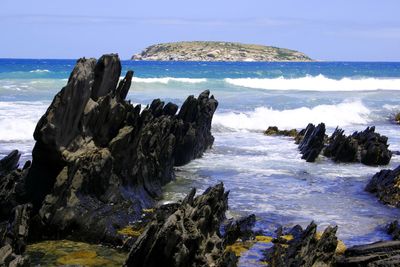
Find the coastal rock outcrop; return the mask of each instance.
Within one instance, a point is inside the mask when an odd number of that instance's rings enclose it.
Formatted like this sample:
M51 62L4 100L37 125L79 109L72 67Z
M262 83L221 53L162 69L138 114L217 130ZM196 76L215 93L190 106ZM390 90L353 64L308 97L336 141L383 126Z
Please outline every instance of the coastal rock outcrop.
M310 124L296 135L295 141L299 146L300 153L304 156L301 157L308 162L314 162L318 155L322 152L324 156L338 162L360 162L366 165L374 166L379 165L387 165L390 161L392 154L387 143L388 139L387 137L375 132L375 127L367 127L364 131L356 132L349 136L344 135L344 130L337 128L329 138L325 135L325 125L322 123L317 126Z
M164 266L168 267L183 266L236 266L236 256L231 252L225 252L223 240L219 232L220 224L225 217L225 213L228 207L228 192L225 192L223 184L219 184L209 188L201 195L196 197L194 188L186 197L179 206L173 209L168 212L155 215L153 221L149 224L133 246L126 261L125 266L146 267Z
M6 156L0 160L0 177L2 177L13 171L17 169L19 165L20 154L18 150L13 150Z
M383 203L395 206L399 208L400 206L400 190L399 186L400 178L400 165L398 167L392 170L385 169L380 171L373 176L366 187L365 190L377 196Z
M370 244L351 247L346 250L343 256L337 257L336 262L336 266L340 267L361 266L366 266L370 267L375 266L400 266L400 241L381 241L374 243Z
M338 241L336 235L337 227L327 227L320 237L317 233L317 225L313 222L304 230L298 225L294 227L286 234L292 238L279 238L274 241L274 246L265 252L265 260L270 266L279 267L291 266L296 267L327 266L333 266L338 245ZM282 233L278 233L278 236L283 236Z
M124 79L120 80L121 64L117 54L103 55L99 60L82 58L78 60L69 78L66 86L57 94L49 107L36 126L34 137L36 141L32 154L32 163L25 178L26 199L33 204L32 230L30 235L33 240L47 238L70 238L77 240L115 244L121 244L121 238L117 231L140 217L143 209L152 205L155 198L160 196L162 186L174 178L173 166L185 164L191 160L198 157L213 144L214 139L211 133L211 121L218 102L206 90L197 97L188 97L177 114L178 106L172 103L165 103L158 99L142 110L140 105L134 106L125 99L131 84L133 72L128 70Z
M310 123L306 128L302 139L299 144L299 150L302 155L302 159L304 159L308 162L314 162L315 160L321 152L324 147L325 131L325 124L321 123L316 126Z

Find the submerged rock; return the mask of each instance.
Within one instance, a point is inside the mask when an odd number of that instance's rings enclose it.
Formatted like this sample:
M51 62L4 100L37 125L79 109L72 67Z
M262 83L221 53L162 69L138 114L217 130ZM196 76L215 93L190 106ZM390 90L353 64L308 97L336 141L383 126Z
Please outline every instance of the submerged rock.
M367 191L377 196L383 203L395 206L399 208L400 206L400 190L399 186L400 178L400 165L398 167L392 170L382 170L377 173L373 176L368 184L365 189Z
M265 135L273 136L277 135L278 136L284 136L295 137L299 134L298 133L296 129L286 130L279 130L278 127L274 126L269 126L267 130L265 131L264 132Z
M274 241L274 246L265 252L265 260L270 266L279 267L291 266L294 267L329 266L334 266L336 250L338 245L338 241L336 235L337 227L327 227L321 236L317 234L317 225L313 222L304 230L298 225L292 228L287 234L289 234L291 238L279 238ZM282 234L278 232L278 236L282 236Z
M325 131L325 124L321 123L316 126L310 123L305 129L304 136L299 144L299 150L302 155L302 159L304 159L308 162L314 162L315 160L321 152L324 147Z
M197 97L188 97L177 114L178 107L171 103L165 104L160 99L155 100L141 112L140 105L134 106L125 99L130 87L133 71L128 71L124 79L120 80L121 64L117 54L103 55L99 60L82 58L78 60L69 78L67 85L57 94L49 107L36 126L34 137L36 141L32 154L32 163L25 178L26 199L33 204L33 213L31 239L36 240L51 238L64 238L121 245L122 237L117 232L131 222L140 219L142 209L152 205L155 199L161 195L161 187L174 178L173 165L182 165L199 156L213 144L214 139L211 133L211 121L218 102L206 90Z
M202 195L195 197L195 190L193 189L182 202L179 206L169 210L169 212L155 214L153 221L146 228L144 232L135 243L130 252L127 260L125 266L145 267L160 266L172 267L179 266L236 266L236 256L231 252L225 252L224 243L219 232L220 224L225 217L225 213L228 207L228 192L225 192L222 183L208 189Z

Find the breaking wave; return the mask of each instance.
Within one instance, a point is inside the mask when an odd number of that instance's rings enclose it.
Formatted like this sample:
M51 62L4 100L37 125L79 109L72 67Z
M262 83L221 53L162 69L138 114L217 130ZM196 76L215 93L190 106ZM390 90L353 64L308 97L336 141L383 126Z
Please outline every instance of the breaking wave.
M229 84L250 88L273 90L293 90L316 91L360 91L383 90L400 90L400 79L391 78L350 78L346 77L339 80L328 78L320 74L317 76L309 76L298 78L286 78L282 77L276 78L227 78L223 80Z
M335 105L319 105L312 108L304 107L294 109L278 110L266 107L257 107L254 111L246 113L242 112L234 112L216 113L213 120L213 126L227 128L233 130L266 130L268 126L276 126L283 129L300 128L304 128L308 123L312 123L316 124L321 122L325 123L327 127L346 126L357 124L368 124L370 111L361 101L345 102Z

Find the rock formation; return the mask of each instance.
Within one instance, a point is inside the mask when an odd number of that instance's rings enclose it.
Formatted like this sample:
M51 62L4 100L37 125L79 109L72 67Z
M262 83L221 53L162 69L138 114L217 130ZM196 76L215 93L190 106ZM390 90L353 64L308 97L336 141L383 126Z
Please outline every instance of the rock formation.
M343 256L337 258L336 266L340 267L359 266L365 266L369 267L376 266L388 266L386 267L395 266L400 266L400 241L382 241L371 244L356 246L350 248L346 250Z
M122 243L118 230L141 217L142 209L154 204L154 199L160 196L162 186L174 178L173 167L185 164L191 160L201 156L204 151L212 145L214 140L211 134L211 121L218 103L206 90L196 98L192 96L188 97L177 114L178 106L156 99L142 111L140 105L134 106L125 99L131 84L133 72L129 70L124 78L120 82L121 64L117 55L103 55L99 60L82 58L78 60L69 78L66 86L57 94L49 107L36 126L34 137L36 141L32 154L32 164L28 163L23 170L16 170L19 154L15 151L0 162L0 215L2 220L7 220L11 215L13 208L29 202L33 204L30 236L32 240L51 238L65 238L118 245Z
M304 159L308 162L314 162L322 150L324 156L328 157L338 162L360 162L366 165L385 165L389 163L392 155L392 153L388 148L387 137L375 132L375 127L367 127L363 132L355 132L350 136L344 135L344 131L340 128L336 128L333 134L328 139L325 134L325 125L322 123L317 126L310 124L304 129L299 132L295 138L296 143L299 144L299 149L302 155L302 159Z
M144 266L148 267L163 266L169 267L182 266L236 266L236 258L232 252L225 252L223 240L219 232L220 224L225 217L225 213L228 207L228 192L225 192L222 183L208 189L202 195L195 197L195 192L194 188L186 197L178 207L163 213L155 215L153 221L148 225L143 233L132 247L125 265L139 267Z
M265 261L269 263L270 266L279 267L291 266L294 267L329 266L333 266L335 259L335 255L338 244L338 241L336 235L337 227L327 227L321 236L318 236L317 231L317 225L312 223L304 230L298 225L292 228L287 234L291 236L291 238L279 238L274 241L274 246L265 252ZM282 233L278 233L278 236L282 236Z
M314 162L315 160L321 152L324 147L325 131L325 123L320 123L317 127L310 123L306 128L304 133L304 137L302 139L299 144L299 150L302 155L302 159L304 159L308 162Z
M278 127L274 126L270 126L265 132L264 130L264 134L270 136L284 136L295 137L299 134L298 133L296 129L286 130L279 130Z
M372 177L365 190L376 195L383 203L388 204L395 206L399 208L400 206L400 189L398 185L400 181L400 165L396 169L390 170L382 170L377 173Z

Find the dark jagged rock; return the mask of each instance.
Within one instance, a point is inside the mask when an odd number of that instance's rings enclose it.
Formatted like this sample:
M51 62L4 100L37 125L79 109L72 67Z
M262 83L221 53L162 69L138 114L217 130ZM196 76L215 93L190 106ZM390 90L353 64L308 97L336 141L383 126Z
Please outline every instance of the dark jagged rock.
M0 226L0 235L1 233L0 242L1 246L0 251L0 266L29 266L29 260L28 256L24 256L23 254L25 251L28 235L30 215L32 206L31 204L23 204L25 205L20 205L14 208L13 213L9 222L2 222Z
M324 156L332 158L334 161L343 162L354 162L358 161L357 152L358 154L358 141L351 137L346 137L344 134L344 130L336 128L333 134L329 137L328 141L328 145L324 148Z
M353 133L352 138L356 139L360 147L360 160L362 164L369 165L387 165L390 161L392 154L390 150L388 149L389 145L387 144L388 138L375 132L375 126L371 127L367 127L367 129L361 132L357 132Z
M338 243L336 235L337 227L327 227L320 238L317 234L317 226L315 223L311 223L304 231L299 224L291 229L288 234L292 235L293 239L288 241L287 239L281 238L274 240L274 246L266 251L265 255L265 259L271 266L278 267L290 266L295 267L328 266L332 266L335 261L335 255ZM280 232L277 236L281 236Z
M388 234L390 234L392 236L393 240L400 240L400 226L398 220L395 220L388 225L387 230Z
M223 237L225 246L226 245L230 245L232 244L239 238L243 240L247 240L254 236L253 228L255 224L256 220L256 216L253 214L250 215L236 220L229 220L224 227L224 235Z
M225 212L228 207L228 192L225 192L222 183L209 188L201 195L196 197L194 188L183 201L179 207L172 213L167 212L162 216L155 216L152 222L148 225L143 233L138 239L130 252L127 260L125 266L145 267L162 266L170 267L181 266L236 266L236 258L232 252L224 252L224 244L219 232L220 225L225 216Z
M197 97L189 96L177 114L178 107L174 104L155 100L141 112L140 105L134 106L125 100L131 83L133 72L129 70L124 79L119 81L121 66L118 55L103 55L99 60L82 58L78 61L69 78L67 85L57 94L49 107L36 126L34 136L36 143L32 153L32 162L25 181L26 197L33 205L33 212L31 237L33 240L47 238L69 238L86 241L121 244L122 237L116 232L135 220L140 219L143 208L150 206L154 203L154 198L161 196L161 187L174 178L173 166L184 164L199 156L213 144L214 139L211 133L211 121L218 102L206 90Z
M325 132L325 123L320 123L317 127L310 123L306 128L304 136L299 144L299 150L302 155L302 159L304 159L308 162L314 162L315 160L321 152L324 146Z
M264 133L265 135L274 136L284 136L295 137L299 134L298 133L296 129L286 130L279 130L278 127L274 126L270 126Z
M373 267L374 266L388 266L386 267L395 266L400 266L400 241L382 241L371 244L356 246L347 249L342 257L338 257L336 266L340 267L363 266Z
M375 127L367 127L363 132L355 132L350 136L344 135L344 131L340 128L336 128L333 134L328 139L325 133L325 125L322 123L316 127L312 124L310 124L304 129L299 132L295 138L296 144L299 144L299 148L303 158L308 162L313 162L317 158L321 151L323 151L323 155L332 159L338 162L360 162L366 165L385 165L389 163L392 155L392 153L388 148L387 137L375 132Z
M14 150L11 152L6 156L2 159L0 161L0 177L2 177L13 171L17 169L19 164L18 165L19 161L21 155L18 150Z
M377 173L373 176L368 184L365 189L367 191L376 195L383 203L392 205L400 208L400 190L399 186L400 178L400 165L396 169L390 170L382 170Z

